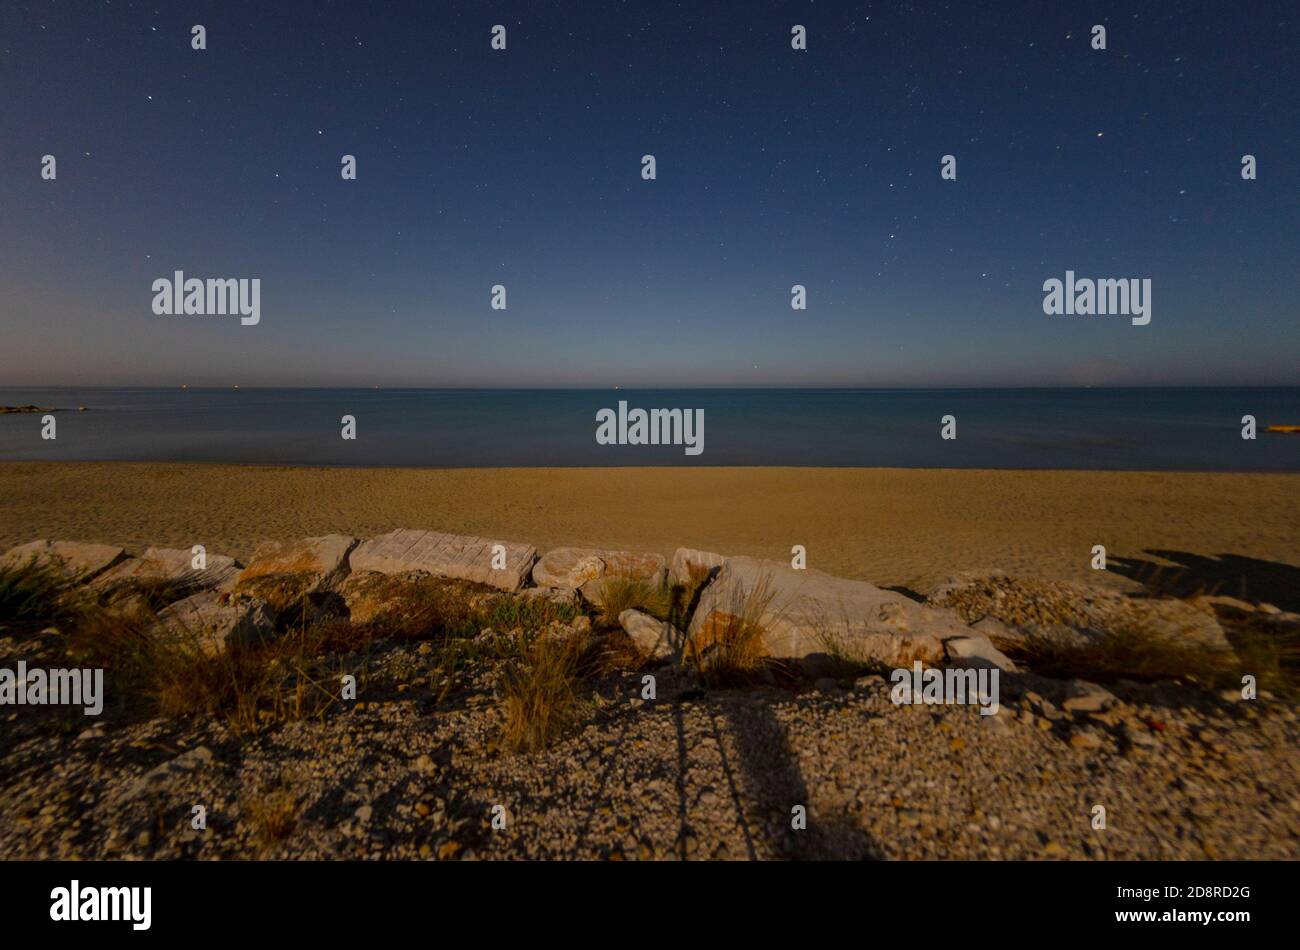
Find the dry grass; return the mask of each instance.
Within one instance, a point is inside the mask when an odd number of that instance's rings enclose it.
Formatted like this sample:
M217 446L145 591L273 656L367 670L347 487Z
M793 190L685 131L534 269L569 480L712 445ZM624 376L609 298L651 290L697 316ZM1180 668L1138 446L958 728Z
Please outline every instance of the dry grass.
M1022 661L1038 674L1061 679L1079 678L1093 681L1112 682L1118 679L1128 679L1137 681L1184 680L1207 686L1221 685L1228 680L1237 664L1231 653L1208 648L1204 645L1133 628L1102 633L1086 640L1071 642L1054 637L1032 635L1008 649L1014 658Z
M290 720L319 719L340 703L342 676L348 673L362 679L364 664L355 653L336 653L338 631L326 623L290 630L277 639L250 645L236 645L215 654L208 652L198 637L182 631L161 632L154 613L139 604L124 612L101 608L85 610L64 636L63 647L70 661L104 668L114 694L146 714L168 716L210 716L224 719L236 735L251 734Z
M601 579L599 591L600 619L603 624L610 627L617 626L622 612L629 609L639 609L661 620L668 619L671 605L671 596L668 588L654 584L643 578L621 574L610 574Z
M282 615L280 636L254 644L235 644L215 654L196 637L180 630L162 634L155 609L174 598L160 590L148 596L116 597L109 603L82 605L62 642L68 657L105 669L115 696L128 698L148 715L215 717L225 720L236 735L254 734L288 721L322 718L341 705L342 676L354 675L361 684L371 649L381 641L405 642L431 640L439 644L431 683L438 698L446 697L461 670L488 655L472 639L486 626L537 628L578 615L575 606L544 601L520 601L507 595L487 594L480 587L460 581L405 586L390 608L366 623L354 623L337 616L316 616L314 605L303 601L303 613L296 623ZM262 581L277 584L279 575L266 575ZM545 647L535 659L548 661Z
M687 644L685 660L695 665L705 685L716 687L742 686L753 683L760 678L769 661L764 640L765 629L763 619L774 596L769 578L762 578L751 591L739 586L728 609L715 611L709 622Z
M296 828L299 805L297 796L288 782L282 779L280 783L260 790L247 798L242 805L243 818L252 828L259 847L263 850L267 850L286 840Z
M197 593L203 589L202 584L194 576L184 576L179 578L130 578L115 585L101 597L106 605L128 607L135 601L154 611L160 611L171 604Z
M580 635L563 636L542 636L529 639L519 645L517 655L507 660L502 674L501 687L504 700L505 721L501 738L502 746L509 751L520 753L536 752L549 747L575 724L579 715L579 703L576 691L581 667L589 646L588 637Z
M64 574L54 565L39 562L34 558L22 564L0 567L0 627L36 627L64 622L77 613L79 606L63 594L67 584Z
M1225 688L1241 688L1241 676L1248 674L1255 676L1259 687L1291 700L1300 699L1300 628L1293 624L1279 623L1269 615L1234 613L1229 617L1219 616L1238 660L1221 685Z
M315 577L320 566L318 559L309 552L299 552L295 559L279 559L272 557L263 558L260 563L244 568L239 575L240 584L270 575L299 575Z

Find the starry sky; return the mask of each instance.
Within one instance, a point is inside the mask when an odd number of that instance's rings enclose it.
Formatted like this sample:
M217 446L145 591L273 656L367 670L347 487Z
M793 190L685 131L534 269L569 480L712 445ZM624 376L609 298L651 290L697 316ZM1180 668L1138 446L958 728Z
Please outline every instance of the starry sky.
M1300 29L1300 10L1288 2L707 2L325 2L5 0L0 26L0 384L489 387L1191 385L1295 384L1300 363ZM1152 324L1135 328L1126 317L1045 316L1042 283L1070 269L1080 276L1152 278ZM261 324L244 328L236 317L154 315L152 281L178 270L189 276L261 278ZM791 25L807 26L808 51L791 50ZM1241 180L1241 155L1257 156L1258 181ZM791 310L790 287L807 286L808 310ZM357 156L357 181L340 178L341 155ZM508 310L489 308L492 285L507 287ZM641 180L641 155L656 156L657 181ZM957 181L940 179L942 155L957 157ZM58 179L40 179L42 155L56 155ZM494 24L507 27L507 50L489 49ZM207 50L190 49L194 23L207 27ZM1107 26L1107 50L1091 49L1092 25Z

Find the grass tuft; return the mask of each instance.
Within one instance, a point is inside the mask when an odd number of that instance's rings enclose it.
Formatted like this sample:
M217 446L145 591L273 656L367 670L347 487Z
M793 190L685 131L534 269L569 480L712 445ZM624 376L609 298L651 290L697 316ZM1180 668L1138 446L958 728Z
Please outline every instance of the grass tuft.
M501 738L503 747L509 751L519 753L535 752L547 748L565 734L576 723L579 713L577 687L581 665L588 648L588 637L581 635L535 637L520 644L517 655L507 661L502 674L501 687L504 699L505 721Z
M1118 679L1153 682L1159 680L1190 680L1209 686L1222 684L1230 677L1236 664L1231 652L1210 649L1203 645L1139 629L1130 628L1104 632L1086 640L1064 641L1056 637L1032 634L1007 650L1013 658L1023 662L1037 674L1064 679L1077 678L1100 682L1112 682Z
M34 557L25 563L0 567L0 624L27 627L34 627L66 621L78 611L77 605L68 602L62 595L67 583L63 574L54 565L39 562Z
M668 620L671 607L671 593L667 587L653 584L643 578L619 574L610 574L601 579L599 592L600 620L607 626L618 626L620 614L629 609L639 609L661 620Z
M253 830L257 843L262 850L267 850L286 840L294 831L297 824L299 804L297 796L289 784L282 779L278 784L260 790L246 799L242 807L243 816Z
M713 687L741 686L751 684L760 678L769 661L765 644L765 627L762 621L774 596L769 578L764 577L750 590L738 586L728 609L715 611L708 624L688 642L685 659L696 667L704 684Z

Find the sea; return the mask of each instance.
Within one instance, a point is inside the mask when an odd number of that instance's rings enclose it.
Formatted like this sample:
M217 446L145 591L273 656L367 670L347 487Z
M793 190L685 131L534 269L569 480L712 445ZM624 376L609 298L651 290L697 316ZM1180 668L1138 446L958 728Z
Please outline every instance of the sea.
M1268 433L1268 425L1300 424L1300 387L1252 388L868 389L546 389L0 388L0 404L57 407L55 439L42 439L42 414L0 414L0 460L120 460L332 466L425 467L630 466L792 466L1030 469L1176 470L1264 472L1300 472L1300 434ZM618 412L620 400L631 409L703 411L702 452L689 455L683 445L601 445L596 438L598 412ZM1242 438L1244 415L1256 419L1256 439ZM344 416L355 419L355 439L343 439Z

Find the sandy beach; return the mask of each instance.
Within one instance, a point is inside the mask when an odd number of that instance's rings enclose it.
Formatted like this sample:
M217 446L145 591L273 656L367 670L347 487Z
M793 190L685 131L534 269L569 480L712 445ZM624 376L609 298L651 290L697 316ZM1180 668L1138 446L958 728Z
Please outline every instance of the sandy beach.
M541 550L564 545L625 548L670 554L678 545L786 560L794 543L807 547L809 566L835 574L925 592L953 571L992 567L1027 576L1098 581L1088 565L1093 544L1105 544L1110 557L1164 563L1152 550L1300 564L1300 520L1294 515L1300 475L1189 473L789 468L422 469L302 468L191 464L9 462L0 465L0 547L42 538L110 542L138 551L151 544L185 546L203 542L209 550L246 559L260 540L340 532L366 537L404 526L530 542Z

